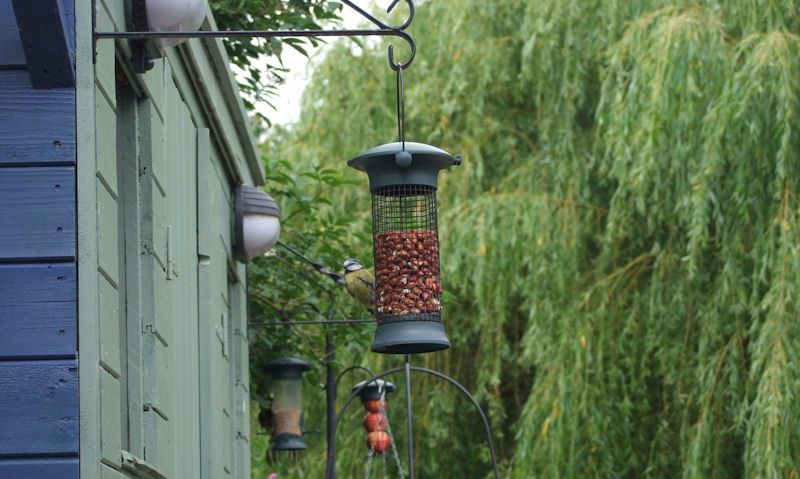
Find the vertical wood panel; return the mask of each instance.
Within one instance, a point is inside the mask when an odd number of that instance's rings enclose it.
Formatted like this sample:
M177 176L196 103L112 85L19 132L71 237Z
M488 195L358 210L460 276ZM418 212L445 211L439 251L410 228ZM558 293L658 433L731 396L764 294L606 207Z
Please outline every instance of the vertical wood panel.
M97 186L97 195L98 203L97 207L98 225L97 237L98 245L98 268L105 274L116 288L119 284L119 242L118 219L118 205L116 199L110 194L102 183L98 179Z
M99 293L98 304L98 314L97 318L100 324L100 359L102 365L119 377L122 373L122 367L120 359L120 292L103 276L98 274Z
M116 128L116 115L115 106L111 104L104 96L98 95L96 99L96 152L98 173L98 177L106 186L111 194L115 197L118 195L117 162L117 135L108 133L111 131L115 132ZM135 136L137 132L135 128L126 133Z
M149 299L152 293L151 284L143 273L142 261L149 256L142 247L142 210L148 207L142 196L139 173L141 166L147 164L146 131L141 128L142 110L147 108L147 102L139 100L130 89L121 89L117 94L117 170L120 192L120 227L122 235L121 242L124 246L120 261L125 267L120 276L125 288L120 290L124 301L119 340L122 344L124 376L122 386L124 406L120 414L123 433L123 446L125 450L139 457L144 457L144 447L142 433L144 412L143 380L143 365L147 358L143 348L144 321L149 321Z
M80 285L79 298L79 314L82 319L79 323L79 334L81 363L80 374L80 452L81 456L80 469L82 478L96 478L100 476L100 418L99 414L100 374L99 323L90 319L96 316L98 305L98 285L96 231L97 227L95 133L95 103L94 52L92 42L92 2L79 1L76 5L76 49L77 83L75 91L77 96L77 112L71 125L80 149L80 160L78 164L77 196L79 207L78 219L82 245L78 253L81 266L78 272Z
M115 80L115 45L114 41L106 40L99 40L96 45L96 62L94 66L96 74L95 81L101 94L95 98L97 103L104 96L112 105L116 105ZM96 9L96 21L98 31L115 31L114 25L105 9L101 6ZM106 136L109 135L111 130L106 130Z
M236 479L250 479L250 412L249 405L250 401L249 386L249 346L247 336L247 317L246 310L247 306L246 289L245 283L237 282L230 285L231 321L233 331L231 348L232 352L233 381L230 387L233 397L235 439L234 450L234 470ZM243 280L246 278L246 267L239 262L236 267L237 271L237 276Z
M102 459L106 464L120 466L121 454L121 426L120 415L122 408L119 380L110 375L107 371L102 370L100 374L100 383L101 387L100 396L101 438L101 455Z
M76 269L74 264L39 264L23 265L0 265L0 348L0 358L49 357L74 357L77 348L76 327Z
M0 168L0 250L4 259L22 260L34 258L38 260L49 258L74 259L76 247L75 236L75 171L73 167L52 167L50 168Z

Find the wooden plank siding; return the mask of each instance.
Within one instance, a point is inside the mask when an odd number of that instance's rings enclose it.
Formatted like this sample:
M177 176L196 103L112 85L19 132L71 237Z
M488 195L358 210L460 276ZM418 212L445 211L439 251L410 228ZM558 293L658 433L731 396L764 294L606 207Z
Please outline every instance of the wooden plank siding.
M46 459L13 459L0 461L0 477L7 478L64 479L79 479L79 464L77 458L48 458Z
M0 478L77 478L79 465L79 397L77 345L76 116L76 88L35 89L32 84L11 0L0 0L0 226L0 393ZM54 12L64 23L67 45L74 46L74 3L70 0L61 2L61 10Z
M0 462L5 458L37 456L61 456L78 455L78 407L77 360L26 360L22 361L3 361L0 365Z
M74 165L76 156L75 145L75 88L33 89L27 70L0 70L0 124L4 125L0 130L0 166Z
M264 182L248 121L239 101L221 41L194 41L168 50L151 71L141 75L131 73L128 42L104 40L98 41L95 65L88 35L81 36L91 12L79 5L78 80L78 222L81 241L79 253L81 370L81 477L136 477L135 464L144 464L169 478L249 478L249 402L244 267L232 260L232 187L240 181L257 184ZM97 30L122 30L126 27L124 0L98 0Z
M23 358L53 359L74 358L76 345L76 269L74 264L53 263L41 264L12 264L0 265L0 329L0 360L13 360Z

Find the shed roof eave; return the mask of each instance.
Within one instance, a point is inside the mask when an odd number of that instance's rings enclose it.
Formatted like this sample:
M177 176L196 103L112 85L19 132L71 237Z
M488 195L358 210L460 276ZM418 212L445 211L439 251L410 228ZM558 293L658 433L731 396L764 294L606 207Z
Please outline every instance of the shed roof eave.
M234 119L234 128L245 156L245 162L256 185L264 185L266 181L263 164L261 162L258 147L252 131L252 125L242 100L240 91L230 66L230 61L221 39L204 39L203 41L213 65L218 74L217 79L220 84L224 99ZM207 18L207 27L211 30L217 30L217 25L210 13Z

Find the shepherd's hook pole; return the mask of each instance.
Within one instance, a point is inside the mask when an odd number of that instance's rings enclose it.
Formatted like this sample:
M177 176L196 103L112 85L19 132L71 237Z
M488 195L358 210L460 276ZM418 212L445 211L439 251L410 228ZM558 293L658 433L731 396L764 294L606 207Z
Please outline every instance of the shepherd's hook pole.
M335 354L335 347L331 338L332 332L330 327L326 327L325 337L326 343L326 388L327 410L327 446L328 464L335 459L336 451L335 439L336 421L336 401L337 391L334 370ZM335 479L335 469L330 469L327 475L327 479Z
M406 394L407 421L408 425L408 457L409 479L414 479L414 463L413 440L413 425L412 410L411 387L411 374L410 355L406 355L405 370Z

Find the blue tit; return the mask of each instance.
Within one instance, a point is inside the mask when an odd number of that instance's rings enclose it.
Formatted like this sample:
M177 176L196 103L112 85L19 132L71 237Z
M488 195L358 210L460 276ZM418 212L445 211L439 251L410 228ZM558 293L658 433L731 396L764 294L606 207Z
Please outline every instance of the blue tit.
M375 280L373 275L367 270L355 259L347 259L344 263L344 280L345 286L349 294L361 304L370 311L373 311L375 299Z

